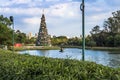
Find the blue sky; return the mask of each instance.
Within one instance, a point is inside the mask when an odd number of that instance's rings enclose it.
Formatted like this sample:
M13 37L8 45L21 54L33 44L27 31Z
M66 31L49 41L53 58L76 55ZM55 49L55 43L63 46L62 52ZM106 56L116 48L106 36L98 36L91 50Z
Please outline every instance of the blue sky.
M0 0L0 14L2 14L7 17L12 16L14 16L15 26L15 30L19 30L28 34L30 32L32 32L32 34L38 33L40 25L40 19L42 14L42 10L44 9L44 13L46 17L46 21L47 25L48 33L53 36L54 35L59 36L64 35L70 37L80 36L82 33L81 15L82 15L80 10L79 7L81 3L81 0ZM85 34L88 35L91 29L96 25L100 25L102 30L102 28L103 22L109 17L113 15L111 13L115 11L120 10L120 0L85 0L85 23Z

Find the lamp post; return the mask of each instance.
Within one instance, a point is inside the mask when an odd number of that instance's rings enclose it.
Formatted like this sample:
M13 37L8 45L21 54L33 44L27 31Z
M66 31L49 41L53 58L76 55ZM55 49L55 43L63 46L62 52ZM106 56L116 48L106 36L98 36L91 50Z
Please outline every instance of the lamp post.
M85 15L84 17L85 9L84 11L85 7L84 0L82 0L82 2L80 6L80 10L82 11L82 58L83 62L84 60L85 56L84 58L85 50Z
M13 32L12 36L12 40L13 50L13 54L14 52L14 20L13 16L10 16L10 20L12 23Z

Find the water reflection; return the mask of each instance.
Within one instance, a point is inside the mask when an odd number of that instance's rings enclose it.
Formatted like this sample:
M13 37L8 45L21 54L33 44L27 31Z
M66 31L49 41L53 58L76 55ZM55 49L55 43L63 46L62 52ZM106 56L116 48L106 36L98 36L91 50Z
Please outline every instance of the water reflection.
M109 51L99 51L89 50L85 50L85 60L90 61L97 62L95 63L106 65L104 66L116 67L120 67L120 54L110 54ZM81 60L82 56L82 52L81 54L82 50L81 49L73 48L66 48L65 47L64 52L59 52L59 50L30 50L20 51L20 55L21 54L27 53L31 55L42 56L56 58L67 58Z
M109 54L109 65L112 67L120 66L120 54ZM114 66L115 65L117 66Z

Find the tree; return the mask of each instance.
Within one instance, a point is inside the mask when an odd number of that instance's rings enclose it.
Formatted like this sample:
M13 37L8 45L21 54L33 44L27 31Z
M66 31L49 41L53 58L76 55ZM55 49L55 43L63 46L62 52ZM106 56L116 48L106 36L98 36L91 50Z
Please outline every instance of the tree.
M93 27L92 31L90 31L92 38L93 42L95 42L97 46L101 46L101 38L100 34L101 30L100 31L100 26L96 25L97 26Z
M67 42L67 45L72 46L81 46L82 44L82 39L81 39L77 37L72 37L74 38L69 38Z
M114 41L116 42L114 42L115 46L120 47L120 34L117 34L114 39L116 39Z
M90 40L96 43L96 46L108 46L115 47L120 45L120 35L119 37L120 33L120 10L112 13L113 16L108 18L104 23L103 27L105 28L102 30L100 30L100 27L98 25L93 28L90 33L91 33L91 34L92 39ZM90 42L89 43L90 45Z
M25 43L26 41L26 34L21 32L22 31L18 30L16 32L15 42L18 43Z
M92 34L96 34L100 33L100 26L96 25L92 30L90 33Z
M11 24L10 20L6 17L5 17L2 15L0 15L0 44L5 45L11 45L12 43L12 29L9 27L7 27L11 25Z
M108 20L104 22L104 26L103 26L105 31L106 31L112 34L119 33L120 33L120 10L112 13L113 15L113 16L107 19Z
M85 40L86 44L85 42L86 46L90 46L91 47L96 46L96 42L94 41L90 35L89 35L85 38L86 42Z
M120 42L115 42L118 41L119 37L118 37L118 34L120 34L120 10L112 13L113 16L112 17L108 18L108 20L104 22L104 26L103 26L104 27L104 30L109 35L106 37L108 42L107 42L107 46L114 46L115 47L115 46L118 46L119 44L116 44ZM118 39L117 38L118 38ZM109 40L108 40L109 39ZM109 44L108 44L109 43Z
M62 43L62 45L66 45L68 40L66 36L59 36L57 37L53 37L51 40L52 45L59 45L59 47Z

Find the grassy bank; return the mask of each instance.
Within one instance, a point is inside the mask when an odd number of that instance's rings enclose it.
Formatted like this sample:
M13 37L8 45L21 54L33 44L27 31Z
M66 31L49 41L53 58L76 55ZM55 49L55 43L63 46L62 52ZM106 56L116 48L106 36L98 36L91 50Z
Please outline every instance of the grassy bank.
M23 46L21 47L14 47L15 52L16 51L27 50L52 50L61 49L59 47L55 46L47 47L49 46ZM12 48L11 49L12 51Z
M120 47L86 47L86 49L98 50L111 51L120 51Z
M44 46L24 46L20 47L14 47L15 52L16 51L27 50L56 50L61 48L58 46L50 46L52 47ZM93 50L97 50L110 51L117 51L115 52L120 51L120 47L84 47L87 49ZM82 49L82 47L80 46L63 46L63 48L78 48ZM8 49L12 50L12 46L11 48Z
M85 47L86 49L97 50L110 51L120 51L120 47ZM78 48L82 49L82 47L80 46L64 46L64 48Z
M74 60L64 59L56 59L41 57L27 55L13 54L12 52L8 51L6 51L0 50L0 80L120 80L120 69L115 69L111 68L96 64L92 62L86 62Z

